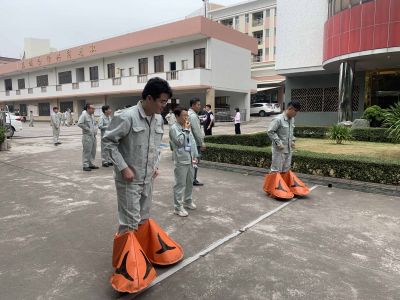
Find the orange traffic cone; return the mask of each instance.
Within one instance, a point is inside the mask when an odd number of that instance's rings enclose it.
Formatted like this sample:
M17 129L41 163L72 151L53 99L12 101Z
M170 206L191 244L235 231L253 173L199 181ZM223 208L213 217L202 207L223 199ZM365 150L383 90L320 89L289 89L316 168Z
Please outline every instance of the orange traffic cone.
M146 255L153 264L160 265L169 265L174 264L178 262L183 259L184 253L182 247L171 238L168 235L154 220L148 218L143 224L139 225L137 232L135 234Z
M114 239L112 264L115 270L110 279L110 283L115 290L122 292L135 293L145 288L154 280L157 275L156 272L136 238L133 231L129 231L119 235L117 234Z
M266 175L264 181L263 188L266 193L270 196L274 198L285 199L292 199L295 195L292 193L280 174L281 173L275 172Z
M289 186L289 188L294 195L299 196L304 196L308 195L310 191L308 187L296 176L294 172L290 171L289 171L285 173L281 173L282 177L287 185Z

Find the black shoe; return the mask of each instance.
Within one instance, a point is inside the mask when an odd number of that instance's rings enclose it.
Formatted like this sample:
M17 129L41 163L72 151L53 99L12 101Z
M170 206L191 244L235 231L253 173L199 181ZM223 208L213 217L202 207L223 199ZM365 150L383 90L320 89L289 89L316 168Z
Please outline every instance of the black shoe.
M109 166L113 166L113 163L109 163L111 162L107 163L108 165Z
M199 182L200 181L196 180L193 182L193 186L204 186L204 184Z
M61 142L57 142L58 145L63 144Z
M89 167L83 167L83 171L90 171L93 170Z
M109 167L109 164L108 163L104 163L103 162L102 167Z
M98 169L100 168L94 165L89 167L91 169Z
M58 143L54 143L55 146L58 146Z

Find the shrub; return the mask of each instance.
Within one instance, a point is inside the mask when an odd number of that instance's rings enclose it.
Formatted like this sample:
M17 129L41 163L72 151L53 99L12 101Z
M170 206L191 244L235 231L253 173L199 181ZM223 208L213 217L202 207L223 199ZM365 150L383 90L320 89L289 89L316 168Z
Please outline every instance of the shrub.
M338 124L330 128L329 133L328 131L329 137L330 139L336 141L336 144L341 144L345 141L348 141L352 139L351 128Z
M388 132L388 136L391 138L395 141L400 142L400 102L398 102L385 111L385 118L384 125L389 128L387 131Z
M377 159L321 153L317 153L302 151L295 151L293 158L293 170L302 173L329 177L340 178L385 184L400 185L400 172L398 172L400 165L400 161L395 161L391 162ZM256 167L265 168L269 168L271 163L271 151L270 147L266 147L262 148L258 147L213 144L207 144L207 150L203 154L203 158L209 161Z
M319 138L323 139L327 137L327 134L329 130L329 127L317 126L300 126L298 127L294 127L294 133L295 137L306 138Z
M270 146L271 142L266 132L262 132L253 134L233 135L225 135L205 136L205 142L208 143L222 144L237 145L243 145L261 147Z
M382 126L384 121L385 121L385 112L383 109L376 105L369 107L365 110L363 115L362 118L365 119L369 120L370 122L371 127L380 127Z
M0 126L0 144L2 144L6 138L6 130L5 128Z

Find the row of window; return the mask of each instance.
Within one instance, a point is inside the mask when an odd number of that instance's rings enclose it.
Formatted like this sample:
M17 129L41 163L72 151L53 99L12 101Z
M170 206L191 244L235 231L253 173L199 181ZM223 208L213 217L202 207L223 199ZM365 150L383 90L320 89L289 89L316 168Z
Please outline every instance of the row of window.
M252 14L252 26L258 26L263 25L264 15L263 11L259 11L261 12L256 12ZM220 21L220 23L226 26L233 27L236 29L239 27L239 16L235 16L234 18L225 19ZM247 13L243 16L245 16L245 23L248 24L250 19L248 13ZM266 18L270 17L270 11L269 9L265 11L266 13ZM277 10L275 7L274 15L276 16L277 14Z
M372 1L375 1L373 0L328 0L328 17L330 17L344 10L360 4Z
M201 48L199 49L194 49L194 68L205 68L205 48ZM58 72L58 85L72 83L72 71ZM160 73L164 72L164 55L157 56L154 56L154 73ZM141 58L138 60L139 70L139 75L144 75L148 74L148 58ZM49 85L48 75L41 75L36 77L36 83L37 87L44 87ZM90 81L97 81L99 78L98 66L89 67L89 76ZM115 64L113 63L107 65L107 78L116 78L116 71ZM84 68L78 68L75 70L76 74L76 82L81 82L85 81ZM5 86L5 90L9 91L13 89L12 84L12 79L4 79ZM19 90L25 89L25 79L23 78L17 80ZM188 69L188 60L181 60L181 69ZM176 62L170 62L170 71L176 71L177 67ZM121 77L128 76L125 73L125 69L118 69L119 75ZM134 67L129 68L129 76L133 76Z
M253 61L256 62L262 62L263 60L263 49L258 49L258 54L253 57ZM270 59L268 59L270 51L270 49L269 48L265 48L265 53L266 59L267 61ZM273 47L273 53L275 56L276 52L276 47Z

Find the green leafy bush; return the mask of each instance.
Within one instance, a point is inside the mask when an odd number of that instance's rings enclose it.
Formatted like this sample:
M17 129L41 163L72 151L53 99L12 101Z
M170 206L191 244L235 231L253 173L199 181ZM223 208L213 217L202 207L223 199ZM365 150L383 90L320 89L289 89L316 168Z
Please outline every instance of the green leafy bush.
M6 132L5 128L0 126L0 144L2 144L6 138Z
M343 125L338 124L331 127L328 133L330 139L335 141L337 145L338 144L341 144L346 141L348 141L352 139L351 128L347 127Z
M293 170L301 173L354 180L395 185L400 185L400 162L396 161L391 162L377 159L321 153L317 153L302 151L295 151L293 158ZM264 148L256 147L231 145L211 144L207 144L207 150L203 154L203 158L209 161L256 167L265 168L269 168L271 164L271 147L265 147Z
M300 126L298 127L294 127L294 133L295 137L308 138L318 138L322 139L326 138L329 130L329 127L317 126Z
M362 118L370 121L370 126L373 127L381 127L383 124L385 120L385 110L384 110L380 107L376 105L369 107L365 110L363 115Z
M393 139L395 141L400 142L400 102L398 102L385 111L385 118L384 125L389 128L387 131L389 137Z
M245 145L249 146L263 147L271 145L271 142L266 132L261 132L253 134L231 135L225 135L205 136L205 143L225 144L234 145Z

